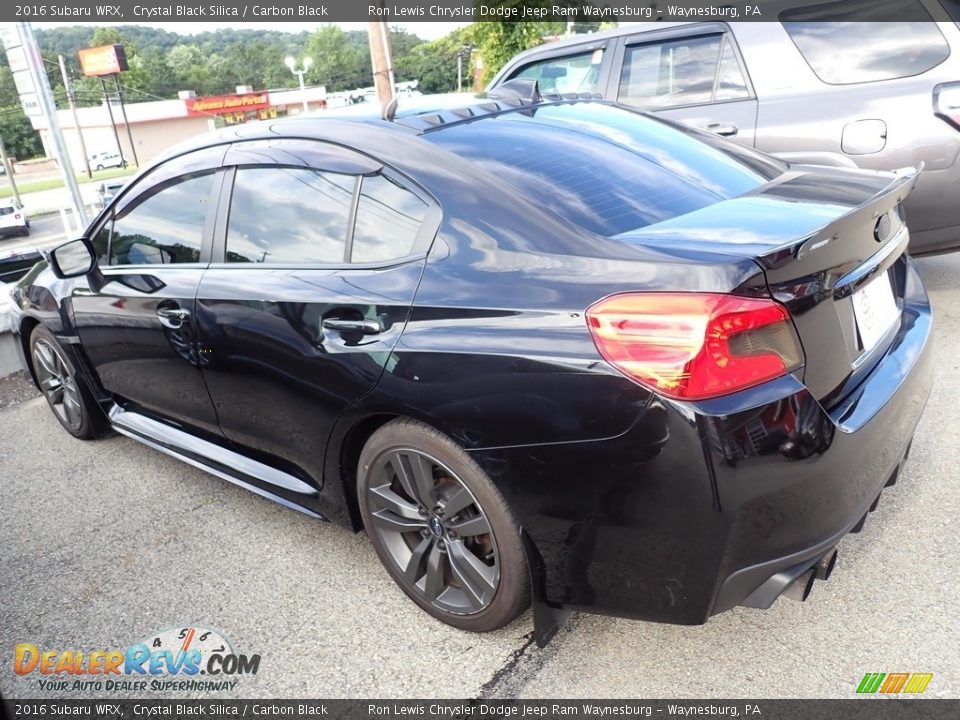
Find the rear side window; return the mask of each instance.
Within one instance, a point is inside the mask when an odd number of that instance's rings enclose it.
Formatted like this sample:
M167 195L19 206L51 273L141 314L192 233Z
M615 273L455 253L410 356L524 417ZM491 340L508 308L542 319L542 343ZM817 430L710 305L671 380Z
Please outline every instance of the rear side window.
M726 34L720 33L627 46L620 80L619 101L642 107L668 107L700 104L748 98L750 94L731 41Z
M427 133L423 137L463 157L489 173L490 182L510 186L521 197L547 209L572 224L601 235L613 236L685 214L751 190L782 173L786 165L759 153L616 106L593 102L553 105L500 115Z
M588 52L562 57L547 59L531 63L512 75L510 79L528 79L537 80L539 89L543 93L598 93L599 74L604 50L599 48Z
M410 254L427 211L427 204L416 195L385 175L363 176L359 197L351 258L354 263L377 262L401 258Z
M884 3L844 0L836 3L786 11L779 14L782 24L806 61L823 82L831 84L848 84L895 79L921 74L943 62L950 54L949 47L939 29L922 5L914 2ZM928 21L905 22L901 20L906 12L913 18L920 18Z
M226 258L228 262L289 264L344 263L352 200L357 179L350 175L321 172L313 169L285 167L263 167L259 168L238 168L234 184L226 241Z
M0 215L9 215L14 213L14 208L11 206L4 206L0 208Z

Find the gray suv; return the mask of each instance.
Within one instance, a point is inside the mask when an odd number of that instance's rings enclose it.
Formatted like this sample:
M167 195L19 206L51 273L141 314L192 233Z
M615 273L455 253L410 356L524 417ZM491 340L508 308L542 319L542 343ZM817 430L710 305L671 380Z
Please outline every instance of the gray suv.
M493 80L489 89L512 79L537 79L541 93L591 93L670 117L794 162L885 170L925 165L917 187L904 206L912 232L911 251L917 255L960 248L960 23L958 0L915 0L917 16L952 17L954 22L845 22L857 0L810 6L810 0L779 3L778 22L643 23L543 45L514 57ZM884 20L881 10L873 9L877 20Z

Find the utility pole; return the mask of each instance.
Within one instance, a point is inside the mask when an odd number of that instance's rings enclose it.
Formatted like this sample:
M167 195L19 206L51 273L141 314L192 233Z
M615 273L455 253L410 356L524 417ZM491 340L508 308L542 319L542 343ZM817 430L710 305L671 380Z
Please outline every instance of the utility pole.
M392 65L389 30L386 22L376 21L369 21L368 26L368 35L374 80L377 96L381 105L381 109L385 111L388 105L395 95L394 73Z
M88 220L79 187L69 157L46 72L42 66L42 59L30 22L19 22L15 24L19 30L26 53L29 70L40 106L47 121L50 133L50 137L63 181L71 195L75 211L81 226L85 226Z
M86 171L89 179L92 179L92 172L90 168L86 147L79 121L75 100L75 96L72 84L66 70L64 57L61 53L58 58L70 110L72 114L75 129L78 137Z
M6 152L4 143L2 138L0 138L0 159L4 167L11 186L14 197L18 206L22 206L22 202L20 196L13 174L13 169Z
M457 91L462 93L463 67L463 63L465 59L469 61L473 48L467 45L463 45L460 49L457 56Z

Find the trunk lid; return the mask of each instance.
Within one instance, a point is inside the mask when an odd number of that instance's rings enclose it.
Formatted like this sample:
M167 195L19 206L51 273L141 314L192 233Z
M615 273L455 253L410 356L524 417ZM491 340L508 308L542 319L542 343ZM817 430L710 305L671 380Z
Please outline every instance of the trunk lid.
M665 249L710 252L754 260L763 270L770 295L789 308L805 354L804 383L828 408L864 377L890 345L900 324L905 273L905 256L909 235L901 217L901 204L913 188L920 171L912 169L888 173L794 165L788 171L754 191L651 226L617 236L626 241Z

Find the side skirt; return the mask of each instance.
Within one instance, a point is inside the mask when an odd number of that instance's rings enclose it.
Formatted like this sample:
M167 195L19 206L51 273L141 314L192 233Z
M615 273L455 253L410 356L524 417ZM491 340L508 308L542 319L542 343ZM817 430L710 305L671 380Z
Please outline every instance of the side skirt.
M315 518L326 520L324 516L283 497L264 489L249 481L253 480L305 495L303 499L316 498L318 494L316 489L291 475L199 438L176 428L133 411L129 411L114 405L107 414L114 430L141 443L261 496Z

